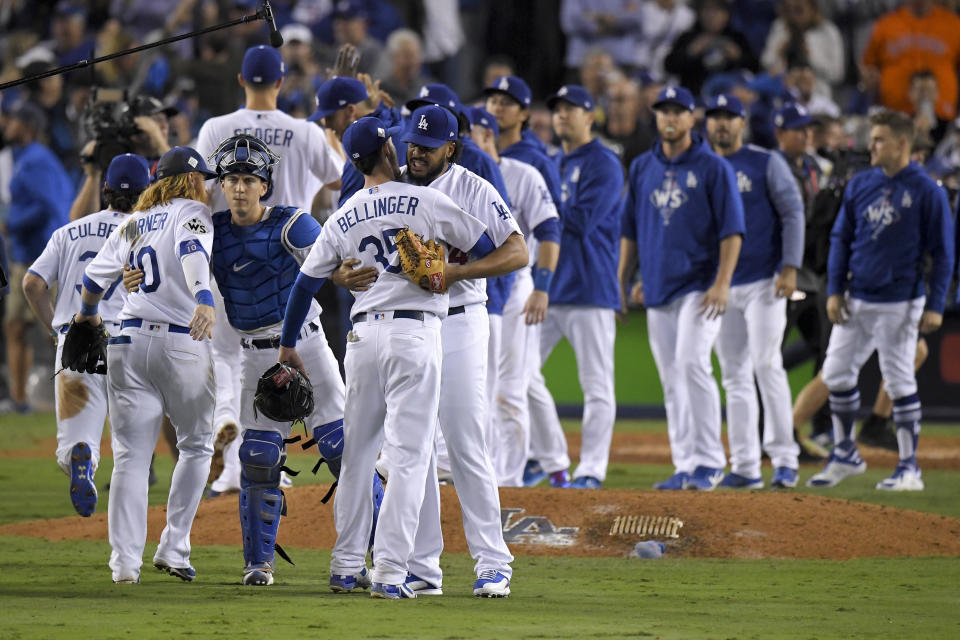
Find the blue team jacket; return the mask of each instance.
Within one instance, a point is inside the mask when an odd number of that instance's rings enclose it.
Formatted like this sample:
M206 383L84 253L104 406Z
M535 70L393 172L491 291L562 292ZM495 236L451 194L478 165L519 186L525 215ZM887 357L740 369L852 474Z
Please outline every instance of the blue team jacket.
M598 140L594 139L560 158L561 190L560 216L562 227L558 265L549 292L551 305L565 305L596 306L619 309L620 303L617 270L619 256L620 212L624 178L618 157Z
M845 191L841 208L832 230L828 267L828 296L848 291L852 297L871 302L892 302L913 299L924 295L924 254L929 253L933 261L925 308L938 312L943 311L953 263L953 224L946 192L913 162L890 178L879 168L871 168L853 176Z
M74 195L74 187L61 163L51 151L40 143L35 142L13 150L13 170L9 186L11 200L6 224L10 242L10 257L12 262L29 265L41 254L54 230L69 222L69 211ZM18 288L21 283L11 283Z
M666 305L684 294L708 289L715 279L719 262L719 244L722 239L734 234L745 234L743 205L738 192L736 177L731 165L715 154L698 135L694 135L693 146L672 161L663 155L659 139L651 150L637 157L631 164L628 181L628 190L623 209L622 236L636 242L646 306L651 307Z

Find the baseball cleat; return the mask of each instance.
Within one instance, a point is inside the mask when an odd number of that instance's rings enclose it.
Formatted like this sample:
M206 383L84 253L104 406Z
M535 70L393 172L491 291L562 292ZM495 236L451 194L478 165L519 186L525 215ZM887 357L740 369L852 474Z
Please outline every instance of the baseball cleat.
M547 474L543 469L538 461L534 460L527 460L523 474L523 482L524 486L529 487L535 486L547 478Z
M123 578L113 579L114 584L140 584L140 580L139 577L121 577Z
M775 468L773 477L771 483L771 488L792 488L796 487L798 478L797 470L787 467L781 467L783 466Z
M329 582L329 586L332 591L336 593L347 593L357 589L368 589L371 585L371 581L369 573L365 566L359 573L348 575L343 575L331 574Z
M157 570L163 571L186 582L190 582L194 580L196 576L196 572L194 568L188 566L186 567L174 567L162 560L154 560L154 566Z
M681 490L685 488L691 476L686 472L677 472L665 481L658 482L653 485L654 488L660 490Z
M404 584L419 596L442 595L443 593L441 587L428 582L411 573L409 573Z
M570 486L577 489L598 489L602 488L602 482L597 478L590 476L582 476L576 478Z
M710 491L714 490L723 478L723 473L722 469L703 466L696 467L691 475L684 488L693 490Z
M286 472L281 470L279 485L280 489L285 489L289 488L293 486L293 480Z
M210 469L207 480L208 484L214 482L222 474L225 465L224 458L224 453L229 444L234 441L239 434L239 429L235 423L231 422L226 422L220 428L217 433L213 444L214 450L211 460Z
M474 585L473 594L478 597L498 598L502 597L506 597L510 595L510 580L500 572L492 570L485 570L480 573Z
M242 580L242 585L263 586L268 586L274 584L273 572L271 568L267 567L248 567L245 571Z
M564 469L549 474L549 486L555 488L567 488L571 487L570 477L568 471Z
M839 457L836 452L832 453L824 469L807 480L806 486L811 487L828 488L834 486L847 477L862 474L866 471L867 466L860 456L857 450L853 449L847 456Z
M916 467L899 464L892 476L881 481L876 486L876 490L893 491L922 491L925 487L921 475L920 469Z
M89 517L95 512L98 500L97 490L93 480L93 469L91 448L84 442L79 442L74 445L71 454L71 470L70 497L74 508L78 514L84 517Z
M760 489L764 486L762 477L751 478L734 472L728 472L723 478L717 487L723 488L736 489Z
M405 584L394 584L372 583L370 597L386 599L409 599L416 598L418 594Z

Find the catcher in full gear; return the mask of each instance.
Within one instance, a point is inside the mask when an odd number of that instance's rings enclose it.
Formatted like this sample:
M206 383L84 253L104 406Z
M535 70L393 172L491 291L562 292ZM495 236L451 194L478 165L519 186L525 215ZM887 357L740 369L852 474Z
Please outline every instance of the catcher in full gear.
M309 317L301 332L303 371L283 365L259 375L276 363L281 325L286 302L301 265L321 229L311 215L295 207L260 205L272 190L272 169L280 160L261 139L240 133L223 141L210 158L230 209L213 214L214 239L210 263L230 325L240 333L242 350L240 364L241 387L240 426L243 432L239 453L241 468L239 503L245 563L242 582L248 585L270 585L274 581L276 540L280 519L285 511L283 493L279 486L281 470L296 475L284 466L293 421L303 421L335 478L339 476L339 462L343 444L342 432L344 388L336 360L329 348L319 320L320 306L312 302ZM378 478L374 478L375 497L383 492ZM127 278L124 285L137 283L133 278Z

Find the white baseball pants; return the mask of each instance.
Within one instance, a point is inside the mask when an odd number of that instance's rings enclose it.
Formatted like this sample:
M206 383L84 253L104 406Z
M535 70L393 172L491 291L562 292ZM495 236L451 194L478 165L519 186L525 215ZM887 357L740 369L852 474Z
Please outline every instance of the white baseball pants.
M572 347L576 358L579 382L584 396L580 462L573 474L574 478L590 476L601 481L605 480L616 411L614 376L615 311L607 308L551 305L540 331L540 360L542 366L560 339L566 336ZM542 374L533 376L529 389L531 434L531 458L539 460L544 471L548 473L568 468L569 462L566 451L566 443L553 399L545 385Z
M161 560L175 567L190 567L190 529L206 483L212 452L214 397L215 386L210 341L193 341L188 334L169 331L167 324L144 322L141 328L127 327L108 347L108 390L114 460L108 514L109 539L112 549L110 563L114 580L139 577L147 531L148 479L149 464L158 438L163 413L169 417L177 433L179 457L174 470L167 505L167 521L154 560Z
M240 334L228 323L222 297L214 282L212 282L217 317L219 321L212 339L212 353L216 383L216 402L214 418L215 433L223 426L228 423L240 424L241 381L237 372L241 371L241 357ZM241 438L237 436L223 451L224 468L220 476L210 485L213 491L222 492L239 489L240 485L241 466L238 457Z
M711 351L720 329L721 319L707 319L698 308L704 292L697 291L686 294L667 305L647 308L648 337L663 388L672 460L677 472L691 472L698 466L722 469L727 465L721 438L721 417L719 392L712 370Z
M768 278L755 282L731 287L726 311L721 319L721 326L715 347L722 373L722 382L726 395L727 423L731 471L749 478L760 477L761 453L758 429L759 408L754 380L759 389L764 411L763 449L770 457L774 467L798 468L799 447L793 439L792 398L782 359L781 346L786 323L786 299L776 297L774 279Z
M435 436L439 404L441 359L440 319L428 313L423 320L394 319L392 312L367 312L365 322L357 322L348 336L345 361L347 383L344 422L344 446L340 479L334 505L334 516L338 537L332 552L331 573L340 575L355 574L364 568L373 515L372 478L378 454L382 447L390 451L389 477L380 511L374 548L373 582L399 584L405 581L414 544L425 487L434 459Z

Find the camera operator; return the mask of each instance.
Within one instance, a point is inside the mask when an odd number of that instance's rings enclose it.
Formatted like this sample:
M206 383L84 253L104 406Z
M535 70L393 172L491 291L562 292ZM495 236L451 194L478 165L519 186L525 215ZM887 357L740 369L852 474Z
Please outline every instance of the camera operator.
M124 153L134 153L148 159L152 176L157 161L170 147L168 140L170 132L169 118L179 112L174 107L164 107L159 99L146 95L141 95L120 106L116 119L100 125L100 131L117 132L116 140L111 135L97 136L86 144L81 152L81 158L85 179L70 209L70 221L76 220L101 209L99 200L103 179L103 168L114 156ZM110 145L111 153L104 154L105 144Z

